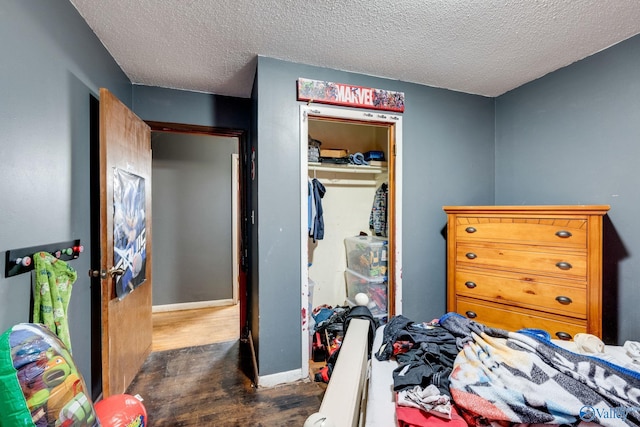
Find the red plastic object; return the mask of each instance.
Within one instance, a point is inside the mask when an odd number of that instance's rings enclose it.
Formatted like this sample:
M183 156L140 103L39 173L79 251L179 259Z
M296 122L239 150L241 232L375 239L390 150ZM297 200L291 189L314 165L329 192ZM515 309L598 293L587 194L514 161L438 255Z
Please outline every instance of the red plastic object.
M137 398L133 396L125 394L120 394L111 396L98 402L94 405L97 417L103 427L143 427L147 426L147 415L146 410L142 402Z

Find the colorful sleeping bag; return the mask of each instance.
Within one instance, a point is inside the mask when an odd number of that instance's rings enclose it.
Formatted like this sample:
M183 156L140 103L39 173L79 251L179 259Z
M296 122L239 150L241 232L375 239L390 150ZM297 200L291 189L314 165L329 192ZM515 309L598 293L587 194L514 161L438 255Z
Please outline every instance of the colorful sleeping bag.
M640 426L640 373L595 357L572 352L556 345L551 341L547 332L533 329L525 329L518 332L511 332L489 327L455 313L446 313L440 320L440 324L455 336L461 350L456 357L450 379L450 392L456 405L470 426L541 424L550 424L570 426L599 425L613 427Z
M0 427L28 426L75 427L92 427L100 425L85 384L69 352L59 338L43 325L22 323L13 327L0 336Z

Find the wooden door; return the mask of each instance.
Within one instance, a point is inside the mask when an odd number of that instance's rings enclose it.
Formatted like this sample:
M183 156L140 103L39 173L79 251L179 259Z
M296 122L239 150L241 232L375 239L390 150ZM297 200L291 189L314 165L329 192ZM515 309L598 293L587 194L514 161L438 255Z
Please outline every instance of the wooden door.
M111 93L102 87L100 94L100 225L101 255L102 375L103 397L124 393L151 351L152 337L152 304L151 173L152 156L151 151L150 128ZM139 200L134 208L122 218L120 205L123 200L121 191L123 175L138 183L138 200L143 190L144 194L143 202ZM120 234L114 240L114 224L131 223L130 216L134 216L138 228L132 232L131 247L123 253ZM116 200L118 207L114 204L114 186L116 190ZM121 285L126 277L128 286ZM114 256L114 244L118 252ZM116 261L120 269L116 270ZM138 283L134 279L129 280L134 275Z

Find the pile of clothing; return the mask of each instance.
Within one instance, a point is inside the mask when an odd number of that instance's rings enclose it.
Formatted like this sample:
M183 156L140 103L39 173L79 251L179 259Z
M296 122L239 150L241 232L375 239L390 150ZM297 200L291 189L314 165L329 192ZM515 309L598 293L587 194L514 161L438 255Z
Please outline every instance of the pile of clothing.
M400 426L432 426L436 425L484 427L489 426L522 426L547 424L573 426L585 426L591 423L614 427L640 424L640 371L633 358L635 345L625 344L625 351L634 361L624 366L595 355L604 344L592 339L581 344L590 348L588 354L573 352L555 344L547 332L535 329L525 329L515 332L492 328L455 313L448 313L440 318L427 323L416 323L401 315L391 319L385 328L382 343L375 355L378 360L396 359L399 365L393 372L394 390L396 394L396 416Z
M385 327L381 346L376 350L375 357L381 361L395 358L399 365L393 372L394 391L396 392L396 415L400 425L415 426L446 424L452 426L466 427L466 424L454 407L449 389L449 378L452 372L454 362L459 351L456 342L456 337L440 325L437 320L430 322L416 323L401 314L392 318Z
M321 382L328 383L331 377L336 362L338 357L340 348L348 327L350 320L355 318L368 320L370 323L369 334L369 355L373 342L375 331L380 324L378 320L374 318L368 308L363 306L347 307L349 306L338 306L334 308L327 305L322 305L315 308L311 313L315 323L314 330L314 338L312 348L312 355L314 362L319 362L326 361L326 365L319 370L314 376L315 382Z

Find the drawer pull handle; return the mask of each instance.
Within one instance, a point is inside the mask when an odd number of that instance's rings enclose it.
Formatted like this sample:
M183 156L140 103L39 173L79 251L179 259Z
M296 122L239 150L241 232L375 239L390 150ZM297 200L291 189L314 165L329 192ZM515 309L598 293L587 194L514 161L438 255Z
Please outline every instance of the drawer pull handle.
M561 238L568 238L572 236L572 233L568 231L564 230L560 230L555 233L555 235Z
M477 317L477 314L475 312L471 311L466 311L466 313L465 313L467 317L473 319Z
M555 299L561 304L566 305L571 304L572 302L571 298L564 296L557 296Z
M469 226L471 227L468 227L464 230L468 233L475 233L477 230L473 227Z
M572 268L572 266L570 263L566 262L559 262L555 264L556 266L557 267L562 270L568 270Z
M477 286L476 283L475 283L471 281L467 281L466 283L465 281L465 286L470 289L472 289L476 287Z
M559 340L571 340L572 338L572 336L568 333L560 331L555 333Z
M474 259L478 256L474 253L470 252L468 254L467 252L465 256L469 259Z

